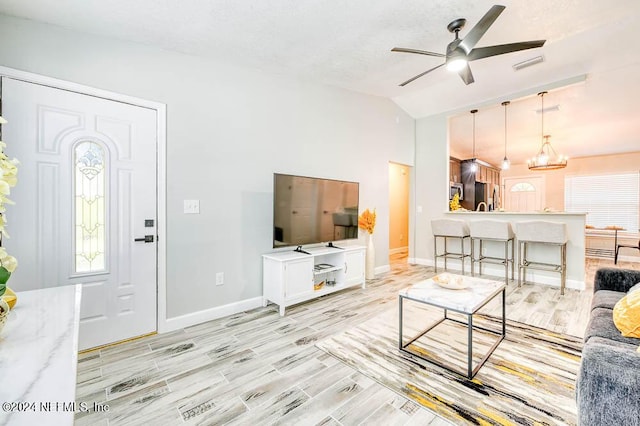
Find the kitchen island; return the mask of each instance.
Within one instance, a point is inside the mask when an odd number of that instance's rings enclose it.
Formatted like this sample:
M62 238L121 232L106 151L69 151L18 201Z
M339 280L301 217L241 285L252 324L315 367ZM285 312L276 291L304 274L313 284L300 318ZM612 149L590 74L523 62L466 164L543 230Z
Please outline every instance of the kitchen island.
M508 212L492 211L488 212L466 211L450 211L445 213L445 218L464 220L468 222L480 220L492 220L510 222L515 232L517 223L532 221L546 221L566 224L568 237L567 246L567 274L566 287L583 291L585 287L585 235L586 213L544 212ZM553 272L527 269L525 282L530 282L560 287L560 275ZM528 249L529 257L545 262L557 263L559 258L559 251L547 246L533 245ZM494 245L489 242L484 243L487 251L486 255L495 256L503 256L504 250L502 243ZM485 265L482 273L498 276L504 276L504 268L500 266ZM516 240L515 250L516 280L517 276L518 253Z

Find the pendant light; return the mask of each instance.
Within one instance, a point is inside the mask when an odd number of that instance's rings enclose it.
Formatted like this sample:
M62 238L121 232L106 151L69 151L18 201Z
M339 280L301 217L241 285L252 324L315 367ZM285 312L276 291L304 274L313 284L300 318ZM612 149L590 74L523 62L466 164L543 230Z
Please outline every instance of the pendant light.
M509 169L510 165L510 161L507 156L507 107L510 103L510 101L505 101L501 103L504 107L504 123L505 127L504 138L504 158L502 162L502 170L506 170Z
M549 142L550 135L544 135L544 96L548 92L544 91L537 94L541 97L541 125L542 145L539 151L535 157L527 162L529 170L552 170L564 168L567 164L568 157L562 155L558 155Z
M479 111L476 109L474 109L470 111L472 115L473 119L473 147L472 162L470 168L471 172L476 172L477 170L476 156L475 145L476 144L475 137L475 114Z

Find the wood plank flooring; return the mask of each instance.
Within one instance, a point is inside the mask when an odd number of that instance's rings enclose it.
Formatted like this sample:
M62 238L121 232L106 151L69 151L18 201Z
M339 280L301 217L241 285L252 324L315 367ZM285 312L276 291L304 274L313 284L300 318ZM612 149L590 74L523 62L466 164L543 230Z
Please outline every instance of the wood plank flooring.
M152 336L79 355L76 401L109 405L109 411L76 414L76 425L256 425L260 424L331 425L446 425L450 424L413 402L400 396L317 349L315 342L374 316L394 306L400 289L433 275L433 268L406 264L406 258L398 257L392 260L392 271L369 281L366 289L350 289L289 308L285 317L280 317L274 305L245 312L166 334ZM507 290L507 315L510 319L582 337L588 318L592 291L567 290L565 296L560 296L559 290L545 286L525 285L519 288L512 281ZM596 268L591 260L587 267L587 280L591 283ZM487 313L497 313L500 307L498 303L487 306ZM622 264L618 266L640 269L639 264ZM613 261L601 261L596 266L612 266Z

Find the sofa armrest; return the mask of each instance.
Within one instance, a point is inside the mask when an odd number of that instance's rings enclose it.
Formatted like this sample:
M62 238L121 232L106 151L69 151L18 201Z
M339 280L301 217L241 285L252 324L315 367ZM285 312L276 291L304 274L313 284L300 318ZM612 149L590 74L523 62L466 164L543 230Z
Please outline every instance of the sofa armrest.
M598 270L597 269L594 280L594 292L601 290L609 290L622 292L626 292L634 285L640 281L640 271L636 270L609 268L602 268Z
M640 370L640 354L636 352L636 347L625 343L615 342L594 336L583 348L582 358L576 391L578 411L578 425L623 425L640 419Z

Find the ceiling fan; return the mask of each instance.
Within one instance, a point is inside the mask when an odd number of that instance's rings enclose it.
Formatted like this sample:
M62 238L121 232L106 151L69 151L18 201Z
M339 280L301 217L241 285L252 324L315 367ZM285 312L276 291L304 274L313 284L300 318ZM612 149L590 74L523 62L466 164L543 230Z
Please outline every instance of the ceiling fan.
M411 78L399 85L403 86L445 65L448 70L457 72L466 85L475 82L468 63L480 59L543 46L546 40L537 40L475 48L474 47L503 11L506 6L494 5L469 32L463 39L459 39L459 32L465 25L467 19L461 18L457 19L448 24L447 28L450 32L455 34L455 39L447 45L446 54L408 48L393 48L392 51L418 54L445 58L445 62Z

